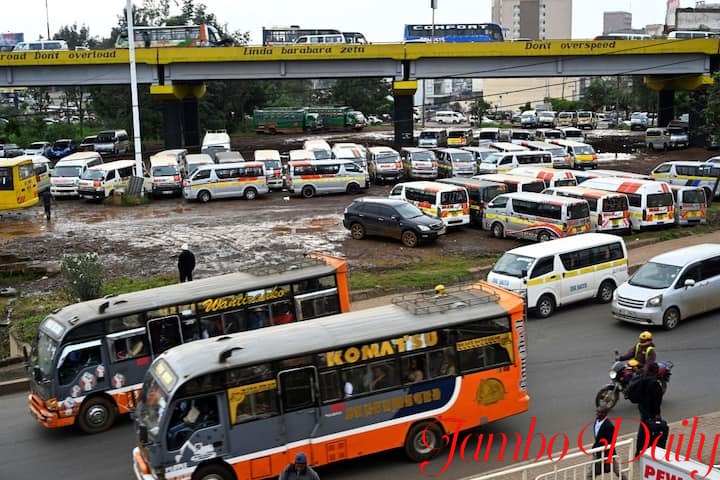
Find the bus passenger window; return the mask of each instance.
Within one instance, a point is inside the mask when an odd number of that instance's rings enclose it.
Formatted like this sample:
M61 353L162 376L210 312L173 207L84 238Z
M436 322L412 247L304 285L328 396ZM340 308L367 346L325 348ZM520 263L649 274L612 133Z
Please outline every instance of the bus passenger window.
M290 301L283 301L271 305L272 315L272 325L276 325L294 322L295 318L292 305Z
M352 384L350 384L350 393L346 395L341 395L340 387L338 379L338 372L334 370L320 373L320 389L321 397L323 402L330 402L338 400L344 397L352 395ZM343 371L343 377L348 377Z
M423 380L426 378L425 369L425 354L415 355L406 357L402 359L402 363L403 383L415 383Z
M222 319L220 315L213 315L201 319L201 338L209 338L217 336L222 335L223 331Z
M248 312L247 330L251 330L256 329L263 328L270 325L268 309L266 305L265 307L257 307Z

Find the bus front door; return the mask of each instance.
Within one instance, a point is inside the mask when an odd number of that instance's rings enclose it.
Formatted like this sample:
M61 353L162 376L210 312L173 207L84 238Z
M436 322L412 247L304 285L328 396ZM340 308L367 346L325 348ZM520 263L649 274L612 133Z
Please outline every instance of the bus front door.
M319 404L317 396L318 388L318 379L316 367L303 367L281 371L278 375L278 381L283 414L284 442L286 446L307 440L311 444L319 421ZM305 453L311 457L312 449L308 449Z

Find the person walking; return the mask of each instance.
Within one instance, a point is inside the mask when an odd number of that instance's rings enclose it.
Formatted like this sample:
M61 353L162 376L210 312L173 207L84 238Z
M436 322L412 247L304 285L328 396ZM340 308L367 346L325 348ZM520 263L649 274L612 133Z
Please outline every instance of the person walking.
M597 477L606 478L603 473L609 473L612 464L612 469L615 475L623 480L627 480L626 474L621 472L616 458L612 458L611 463L607 463L608 455L613 452L612 448L615 435L615 425L607 416L610 410L607 406L601 406L596 408L596 418L593 427L594 442L592 448L605 447L604 451L594 452L594 458L596 459L590 467L587 473L587 480L592 480Z
M51 211L52 197L49 188L40 193L40 194L47 222L51 220Z
M651 430L655 425L655 420L661 420L661 406L663 394L662 386L657 377L659 369L657 363L651 363L639 381L639 396L638 407L641 424L639 425L636 444L636 456L644 450L646 441L645 437L646 429ZM651 438L648 442L652 441L652 431Z
M187 281L192 281L192 274L195 267L196 260L194 255L189 249L189 245L186 243L181 246L181 252L178 259L178 267L180 279L180 283Z
M320 480L318 475L313 468L307 465L307 459L305 453L300 452L295 455L294 462L289 464L279 475L279 480Z

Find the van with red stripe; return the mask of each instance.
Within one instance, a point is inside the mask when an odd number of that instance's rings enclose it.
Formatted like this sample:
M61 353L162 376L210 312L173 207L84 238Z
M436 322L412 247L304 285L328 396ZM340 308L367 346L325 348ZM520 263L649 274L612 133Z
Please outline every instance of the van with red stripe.
M628 206L628 200L626 194L575 186L562 187L548 188L541 193L545 194L583 199L587 201L590 209L592 230L596 232L615 233L620 231L625 232L630 232L630 218Z
M509 173L512 175L518 175L534 177L544 181L546 188L569 186L577 186L578 183L574 174L572 171L564 170L558 170L549 168L530 166L523 166L512 169Z
M679 225L705 224L707 221L707 202L706 191L703 187L697 186L682 186L672 185L670 186L675 202L675 222Z
M240 197L250 200L254 199L259 195L269 193L264 164L260 162L235 162L233 163L226 163L202 165L195 170L188 179L183 182L183 195L186 200L198 200L205 204L212 199Z
M448 227L465 225L470 223L470 206L467 189L461 186L429 181L416 181L397 184L390 192L389 197L403 200L416 206L427 215L441 219Z
M485 211L483 223L483 228L490 231L495 238L503 238L507 236L542 242L577 234L590 232L591 227L589 206L586 200L525 192L518 192L499 195L488 204Z
M587 179L580 185L584 187L609 191L626 194L628 198L631 225L632 229L638 231L649 227L670 226L675 223L675 206L673 196L669 185L665 182L617 177Z
M288 166L288 183L287 187L290 193L302 196L304 198L310 198L320 194L339 193L358 194L361 190L369 187L367 176L360 166L352 160L333 159L335 160L309 160L289 161Z

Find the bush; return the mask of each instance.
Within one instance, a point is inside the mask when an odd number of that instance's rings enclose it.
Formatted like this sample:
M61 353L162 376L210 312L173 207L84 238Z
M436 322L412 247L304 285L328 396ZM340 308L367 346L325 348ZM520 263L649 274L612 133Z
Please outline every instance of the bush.
M77 255L66 255L63 259L61 267L61 273L64 277L65 281L65 290L70 297L82 301L90 300L100 297L102 288L102 266L96 253L91 252Z

